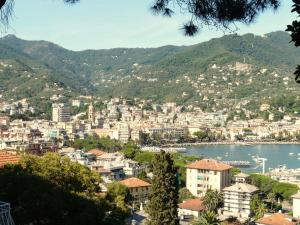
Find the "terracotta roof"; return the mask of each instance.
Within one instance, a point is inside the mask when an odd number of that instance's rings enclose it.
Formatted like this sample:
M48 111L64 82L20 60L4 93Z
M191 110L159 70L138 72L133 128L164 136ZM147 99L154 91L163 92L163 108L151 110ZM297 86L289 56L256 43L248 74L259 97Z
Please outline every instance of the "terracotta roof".
M92 149L88 151L88 153L96 155L97 157L102 155L106 153L106 152L103 151L99 149Z
M192 163L188 165L187 164L187 168L192 169L201 169L217 171L221 171L228 170L232 168L231 166L224 163L218 162L217 160L211 159L204 159Z
M203 201L200 199L190 199L188 200L187 200L182 203L181 203L178 205L180 209L185 209L193 211L200 211L204 210L204 208Z
M256 223L257 223L265 225L296 225L297 223L298 222L293 222L287 219L284 214L280 213L276 213L269 216L263 217L257 220Z
M151 186L151 184L149 184L149 183L137 178L133 177L131 178L130 178L120 181L120 183L130 188L145 187Z
M20 156L19 156L15 153L10 152L6 151L2 151L4 150L0 151L0 168L4 167L4 165L12 163L18 163L20 160Z

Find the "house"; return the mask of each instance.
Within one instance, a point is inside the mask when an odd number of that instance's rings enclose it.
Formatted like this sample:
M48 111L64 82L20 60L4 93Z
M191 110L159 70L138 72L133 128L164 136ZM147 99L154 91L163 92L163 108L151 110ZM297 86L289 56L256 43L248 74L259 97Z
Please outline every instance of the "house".
M299 219L300 219L300 192L298 192L298 193L292 196L293 200L293 217Z
M254 195L258 190L258 188L252 185L245 183L237 183L231 186L223 188L224 198L224 208L223 214L225 215L229 215L240 218L244 218L246 219L252 215L252 213L250 205L252 199Z
M250 181L250 175L243 173L238 173L240 174L236 174L234 177L235 182L238 183L249 183Z
M110 182L121 180L125 178L125 174L122 166L102 166L93 164L93 165L90 166L92 171L94 171L100 174L101 177L105 183L112 183Z
M187 189L195 196L200 197L204 196L207 190L211 189L214 190L222 191L224 187L230 186L231 182L231 177L230 170L232 167L226 164L217 161L213 159L204 159L192 163L187 166L187 170L186 175L187 179L186 184Z
M178 214L181 219L197 218L201 215L200 214L204 209L203 201L201 199L197 198L198 199L191 199L184 201L178 205Z
M20 156L16 154L16 152L7 151L3 150L1 150L0 153L0 168L2 168L6 165L9 164L15 164L19 162L21 158L20 157Z
M297 221L293 221L285 216L284 214L280 213L274 213L276 214L268 215L257 220L256 223L258 225L296 225L297 223Z
M99 149L92 149L87 152L94 155L97 157L99 157L107 153Z
M137 206L141 205L142 206L147 202L151 184L138 178L133 177L131 178L130 178L120 181L120 183L128 187L131 195L132 195L133 199L133 205Z

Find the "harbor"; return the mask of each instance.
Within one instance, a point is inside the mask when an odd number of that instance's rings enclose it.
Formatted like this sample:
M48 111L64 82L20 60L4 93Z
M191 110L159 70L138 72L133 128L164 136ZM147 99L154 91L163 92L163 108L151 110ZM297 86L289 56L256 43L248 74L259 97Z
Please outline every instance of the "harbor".
M186 149L185 155L198 156L206 158L211 158L216 159L223 162L230 161L236 162L247 161L246 166L239 166L243 172L250 173L260 173L264 172L267 173L274 168L278 168L283 164L289 165L289 169L296 169L300 167L300 149L299 145L295 144L287 144L251 145L239 145L234 144L230 145L207 145L191 146L187 146Z

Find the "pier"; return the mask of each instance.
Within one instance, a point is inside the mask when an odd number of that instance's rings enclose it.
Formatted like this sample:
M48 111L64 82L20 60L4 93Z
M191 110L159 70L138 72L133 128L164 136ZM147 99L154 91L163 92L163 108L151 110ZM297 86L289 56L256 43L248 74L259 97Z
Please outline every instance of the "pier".
M223 163L227 164L234 167L250 167L251 165L250 161L223 161Z

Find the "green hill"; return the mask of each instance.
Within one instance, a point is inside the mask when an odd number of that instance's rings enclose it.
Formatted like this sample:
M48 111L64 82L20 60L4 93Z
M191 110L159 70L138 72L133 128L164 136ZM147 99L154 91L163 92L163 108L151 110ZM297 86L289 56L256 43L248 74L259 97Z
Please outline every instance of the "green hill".
M293 74L296 64L300 62L300 52L290 44L290 38L287 33L278 31L261 36L247 34L242 36L236 35L229 35L192 46L183 47L169 46L144 49L140 48L130 49L125 48L104 50L71 51L49 42L43 41L26 41L10 35L0 39L0 89L4 99L20 99L25 97L35 100L42 98L47 99L54 94L62 94L68 97L84 94L91 94L105 98L112 96L152 98L157 101L175 101L179 103L200 105L204 109L212 110L240 106L250 108L264 102L270 102L287 95L296 98L299 88L293 79Z

